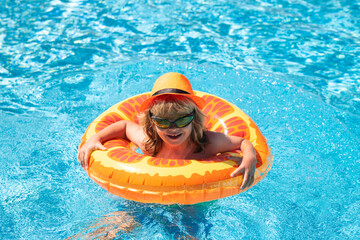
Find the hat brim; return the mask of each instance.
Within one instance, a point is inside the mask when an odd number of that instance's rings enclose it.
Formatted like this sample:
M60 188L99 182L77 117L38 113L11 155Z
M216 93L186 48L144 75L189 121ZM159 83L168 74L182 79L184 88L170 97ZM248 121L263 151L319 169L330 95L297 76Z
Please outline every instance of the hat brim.
M162 94L154 96L153 96L147 99L141 104L140 108L140 112L144 112L147 108L148 109L151 104L154 100L160 96L168 95L172 95L181 96L185 97L191 100L201 109L203 108L205 104L205 100L199 96L187 94L171 93L164 93L166 94Z

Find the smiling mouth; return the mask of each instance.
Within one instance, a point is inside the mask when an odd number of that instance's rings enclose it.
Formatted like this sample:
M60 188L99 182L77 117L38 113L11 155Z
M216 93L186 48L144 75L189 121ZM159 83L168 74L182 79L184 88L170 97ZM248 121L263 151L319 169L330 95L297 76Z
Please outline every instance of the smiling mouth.
M177 134L170 134L172 135L168 134L167 136L171 139L177 139L178 138L183 134L181 133Z

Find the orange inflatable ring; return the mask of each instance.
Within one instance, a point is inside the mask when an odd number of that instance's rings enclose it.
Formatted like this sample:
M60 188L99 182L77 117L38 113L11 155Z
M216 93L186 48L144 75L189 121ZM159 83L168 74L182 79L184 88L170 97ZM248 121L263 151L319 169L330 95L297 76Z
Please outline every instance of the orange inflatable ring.
M230 155L241 156L241 151L236 151L223 153L208 159L195 160L179 159L167 159L148 156L137 153L135 145L125 139L114 139L104 143L107 150L103 151L99 150L92 152L87 172L90 178L102 187L112 193L127 199L147 203L174 204L191 204L218 199L237 194L243 191L239 188L243 179L242 175L233 178L229 176L239 165L235 162L227 159ZM266 140L254 122L236 106L216 96L206 93L195 91L195 94L202 97L206 103L203 111L208 116L205 125L207 129L224 133L230 135L240 136L250 140L255 149L257 160L254 185L264 178L271 167L273 158ZM93 135L108 126L120 120L128 120L137 122L137 117L141 103L150 96L149 92L132 97L113 106L98 117L90 124L81 140L81 145Z

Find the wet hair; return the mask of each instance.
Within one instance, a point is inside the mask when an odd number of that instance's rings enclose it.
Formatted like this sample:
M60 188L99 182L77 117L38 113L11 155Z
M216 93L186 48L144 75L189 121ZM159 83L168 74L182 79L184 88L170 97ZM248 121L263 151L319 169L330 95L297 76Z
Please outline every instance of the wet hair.
M145 141L145 150L154 156L158 153L161 147L163 142L157 132L155 124L151 121L150 113L155 116L162 118L169 119L174 119L174 116L184 116L194 112L194 118L192 122L192 128L190 136L190 141L195 144L196 148L195 152L201 152L205 147L208 142L205 133L204 135L205 126L204 128L205 115L196 105L193 101L186 97L177 95L176 96L168 94L170 95L162 95L156 98L152 103L149 108L142 113L139 117L139 123L143 128L148 137Z

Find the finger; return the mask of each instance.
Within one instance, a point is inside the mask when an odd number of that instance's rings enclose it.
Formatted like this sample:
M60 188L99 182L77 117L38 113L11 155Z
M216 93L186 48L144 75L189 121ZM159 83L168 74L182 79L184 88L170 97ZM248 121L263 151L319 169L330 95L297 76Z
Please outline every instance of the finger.
M247 184L242 188L246 189L244 188L248 188L252 186L254 182L254 175L250 175L249 173L248 181L244 184Z
M82 151L80 154L79 161L82 167L84 167L84 160L83 162L84 157L84 153Z
M251 176L248 187L252 186L254 182L254 176Z
M241 173L244 173L244 169L240 167L237 168L237 169L232 172L230 176L233 177L235 177Z
M84 165L84 167L87 171L88 165L89 153L87 152L86 152L84 157L83 159Z
M104 145L100 144L98 144L97 147L98 150L107 150L107 149Z
M79 162L83 168L83 162L80 158L79 161Z
M247 188L248 188L252 185L253 181L253 178L251 177L249 177L247 182L245 186L244 185L244 189Z
M249 176L248 172L245 172L244 176L243 177L243 181L241 187L240 187L242 190L246 188L248 184Z
M80 153L79 151L78 158L78 163L79 161L82 166L83 164L83 157L84 153L81 151Z

